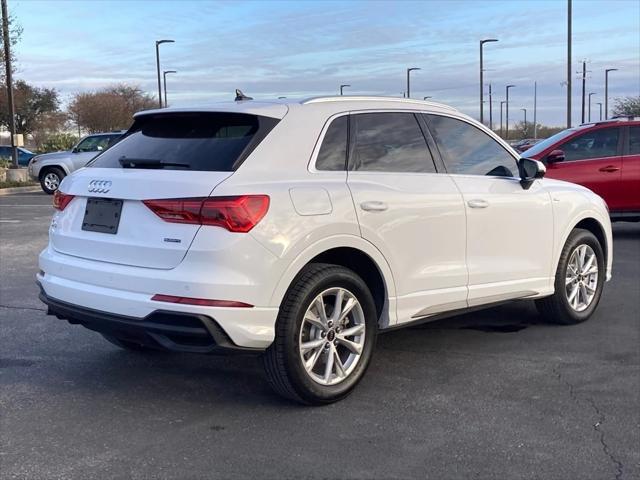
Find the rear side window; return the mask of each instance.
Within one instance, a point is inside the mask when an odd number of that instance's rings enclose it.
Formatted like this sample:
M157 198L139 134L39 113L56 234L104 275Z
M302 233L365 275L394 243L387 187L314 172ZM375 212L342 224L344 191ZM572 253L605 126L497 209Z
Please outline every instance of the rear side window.
M612 128L604 128L592 130L572 138L558 147L564 151L566 161L584 160L588 159L615 156L618 154L618 141L620 129L617 127Z
M640 126L630 126L629 129L629 155L640 155Z
M350 157L349 170L364 171L430 173L435 173L435 166L422 131L414 114L389 112L387 113L376 113L356 114L351 116L352 128L355 128L355 143Z
M512 177L517 170L517 165L514 157L505 150L498 142L482 131L469 123L453 118L436 115L428 115L430 129L442 154L448 173L452 174L502 176Z
M89 166L100 168L122 168L169 169L203 171L234 171L279 121L275 119L248 114L230 113L197 113L175 113L148 115L138 118L124 137L92 162Z
M345 170L346 164L347 149L348 129L348 116L344 115L333 120L326 132L316 161L316 170L337 171Z

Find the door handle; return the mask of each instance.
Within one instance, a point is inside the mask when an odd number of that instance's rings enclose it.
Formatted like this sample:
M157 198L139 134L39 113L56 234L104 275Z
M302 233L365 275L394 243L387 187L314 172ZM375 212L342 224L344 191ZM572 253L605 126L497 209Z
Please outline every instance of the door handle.
M361 209L367 211L375 212L379 212L386 211L388 208L387 204L381 201L368 201L366 202L362 202L360 205Z
M486 208L489 206L489 202L485 200L481 199L472 199L467 202L468 206L471 208L476 208L474 209L481 208Z
M610 166L606 166L599 169L600 172L605 172L609 173L616 172L620 170L621 169L612 165L608 165Z

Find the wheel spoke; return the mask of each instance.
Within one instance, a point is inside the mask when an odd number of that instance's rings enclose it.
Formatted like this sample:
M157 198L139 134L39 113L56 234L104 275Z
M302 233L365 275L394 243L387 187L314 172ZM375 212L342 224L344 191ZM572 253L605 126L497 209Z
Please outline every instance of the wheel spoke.
M591 294L595 293L596 291L597 290L593 287L587 284L585 284L585 288L588 293Z
M579 290L577 283L572 289L570 294L568 298L569 303L573 304L573 301L577 295Z
M585 276L596 274L598 273L598 269L596 265L594 265L585 272L584 273Z
M331 375L333 371L334 363L334 355L332 350L327 356L327 359L325 367L324 378L325 382L329 382L330 378L331 380Z
M567 276L566 278L565 285L567 286L575 282L576 278L575 276Z
M344 290L340 289L336 294L335 299L334 310L333 310L331 319L335 322L339 322L340 314L342 309L342 305L344 297Z
M305 361L305 367L307 371L311 371L314 369L317 362L323 352L324 347L319 347L309 358L309 359Z
M583 301L583 303L586 307L589 303L589 301L587 292L586 288L584 284L580 285L580 293L582 297Z
M338 322L342 322L356 305L357 305L357 301L353 298L349 298L340 314L340 316L337 321Z
M332 354L334 357L334 361L336 369L336 375L341 378L345 377L346 373L342 362L336 348L332 344L331 351L332 349Z
M305 353L309 351L323 346L326 341L325 339L319 338L321 339L311 340L313 341L303 342L300 346L304 354Z
M338 342L347 348L352 352L358 355L362 354L362 345L346 339L342 337L336 337L338 340Z
M365 329L365 324L360 324L362 325L357 325L353 327L348 328L342 331L338 335L339 338L349 337L350 336L354 336L363 333Z
M323 324L321 320L309 309L306 313L304 319L313 325L321 329L321 330L325 330L326 326L327 325Z
M585 263L583 267L582 273L584 274L589 270L591 269L593 262L595 259L595 254L593 255L591 255Z
M327 318L323 299L322 295L319 295L315 300L315 305L316 309L318 312L319 319L322 323L323 326L326 326L327 322Z

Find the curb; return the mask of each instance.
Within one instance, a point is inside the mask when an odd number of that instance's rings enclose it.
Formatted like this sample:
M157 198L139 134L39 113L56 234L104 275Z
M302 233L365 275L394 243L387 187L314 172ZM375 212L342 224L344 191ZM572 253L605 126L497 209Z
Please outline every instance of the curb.
M8 195L18 193L33 193L37 192L42 191L41 186L29 186L25 187L13 187L0 189L0 196Z

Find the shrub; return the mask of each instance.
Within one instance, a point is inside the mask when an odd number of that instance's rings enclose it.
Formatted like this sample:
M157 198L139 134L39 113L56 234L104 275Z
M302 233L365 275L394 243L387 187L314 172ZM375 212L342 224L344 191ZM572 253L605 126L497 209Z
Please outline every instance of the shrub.
M41 153L53 152L58 151L69 150L77 143L78 139L76 136L68 133L57 133L49 136L42 144L41 149Z

